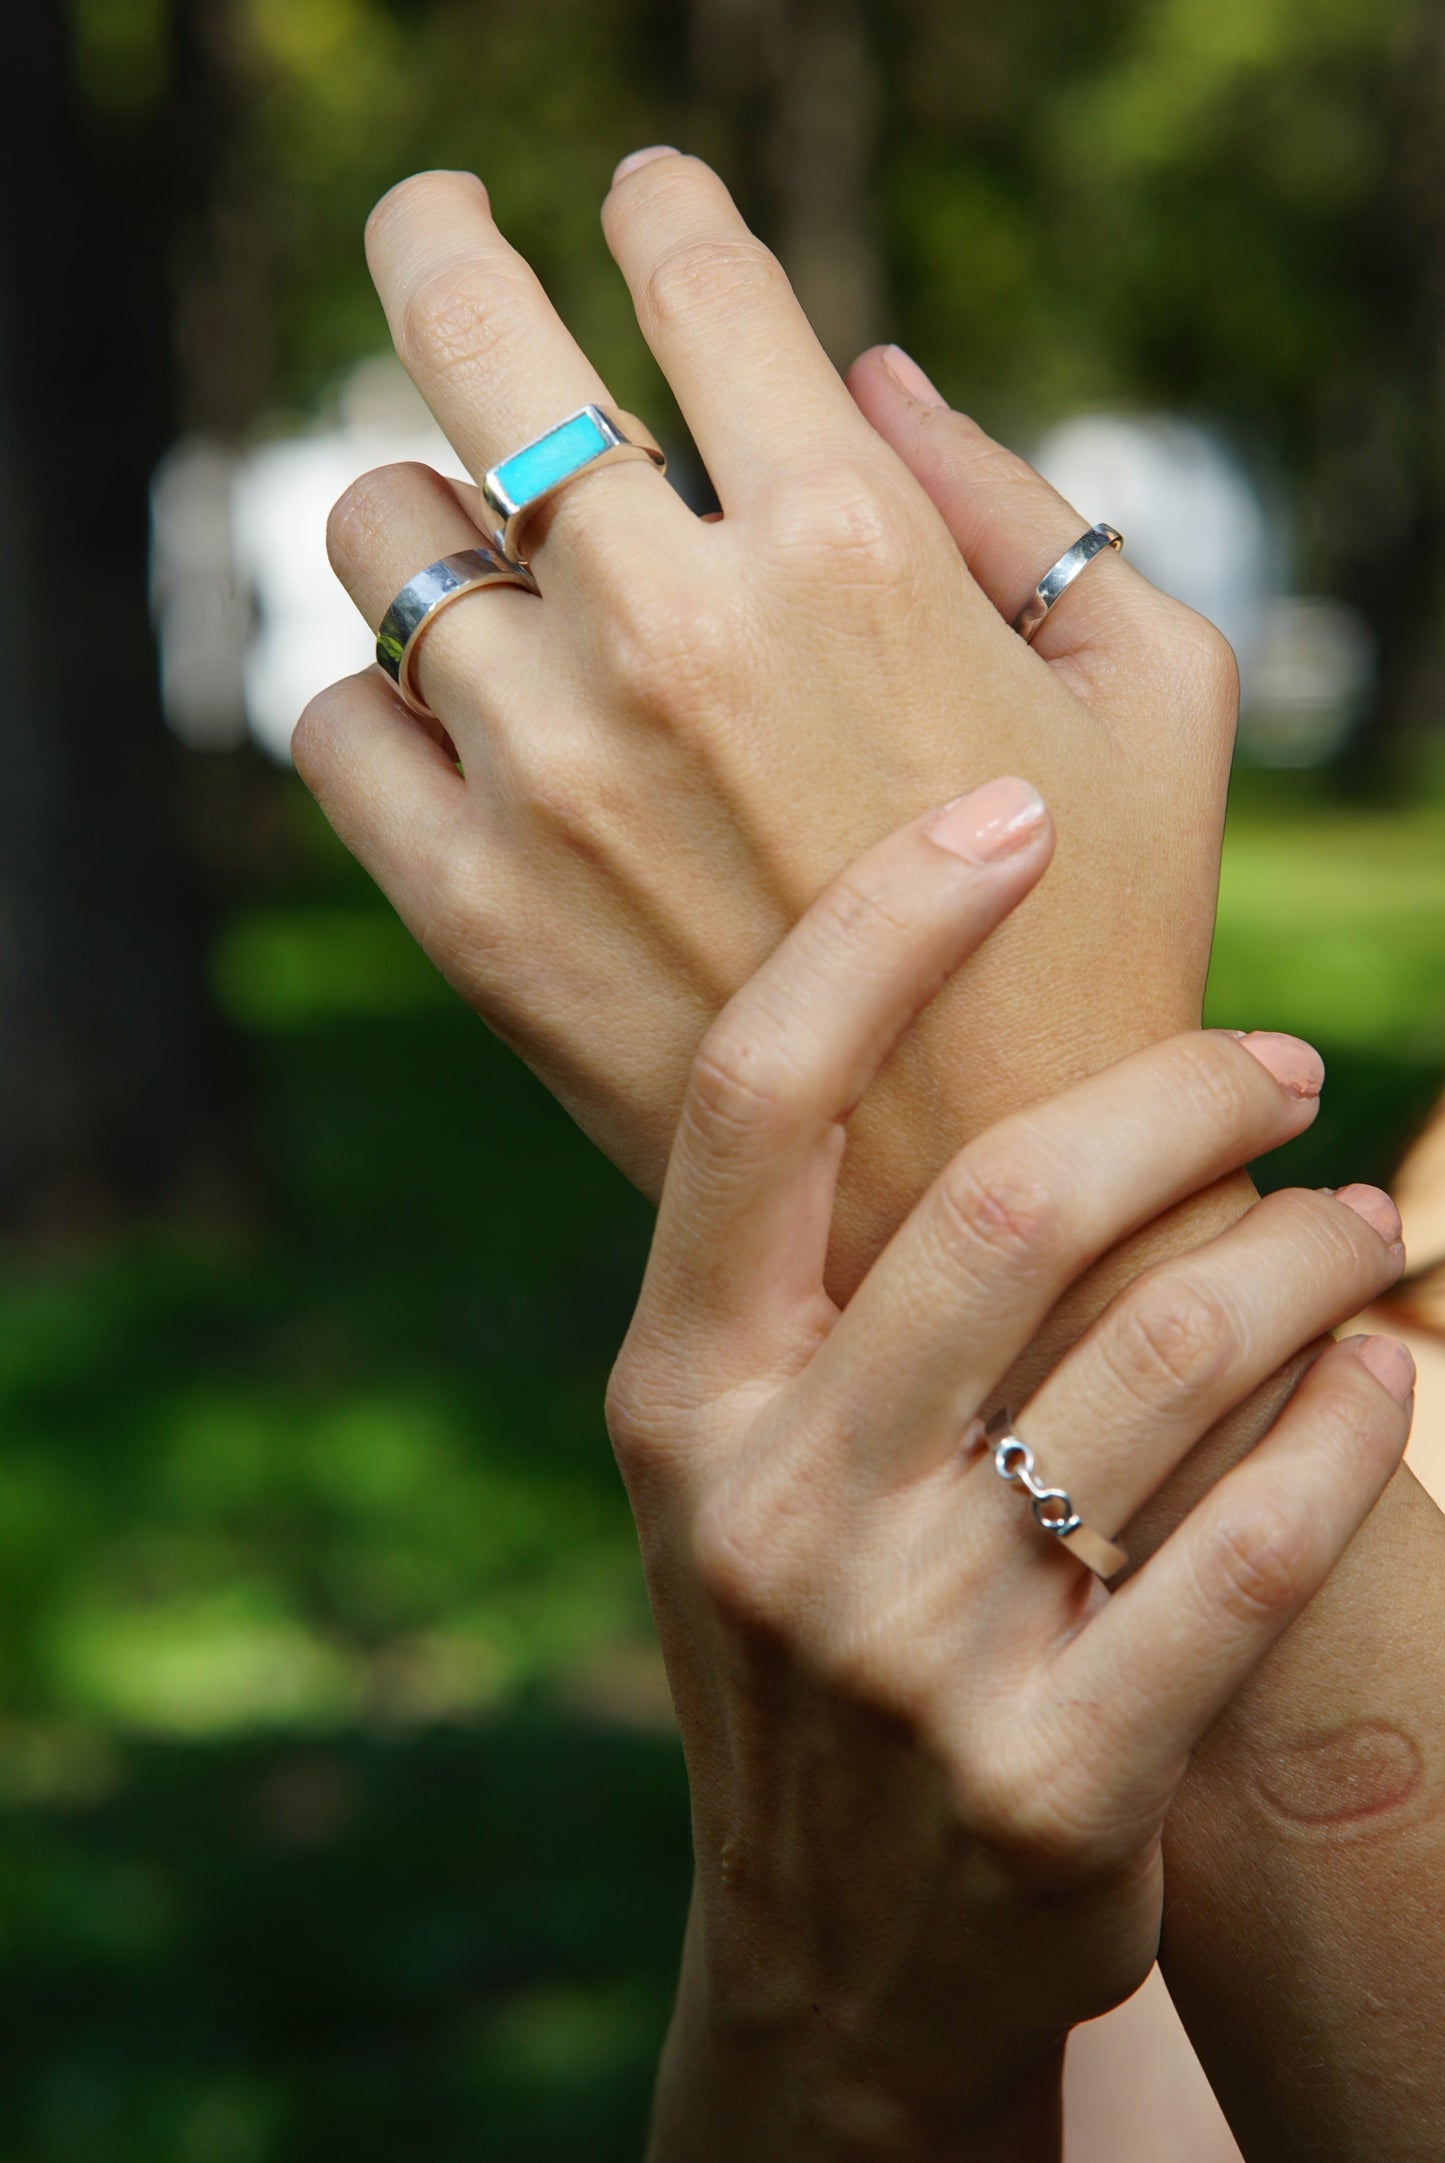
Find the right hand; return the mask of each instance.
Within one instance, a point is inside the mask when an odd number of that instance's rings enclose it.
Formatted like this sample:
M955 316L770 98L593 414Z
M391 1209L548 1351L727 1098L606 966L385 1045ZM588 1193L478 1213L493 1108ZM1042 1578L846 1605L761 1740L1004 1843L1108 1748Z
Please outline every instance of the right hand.
M1399 1463L1408 1429L1409 1361L1386 1338L1333 1346L1316 1359L1274 1427L1112 1594L1044 1533L971 1436L1017 1357L1077 1274L1158 1212L1311 1124L1323 1068L1297 1039L1208 1033L1162 1042L979 1136L939 1176L841 1314L822 1285L834 1187L852 1112L913 1018L1035 885L1051 854L1049 821L1034 793L1015 781L986 787L875 846L825 893L709 1031L692 1070L639 1307L613 1379L609 1419L633 1506L692 1780L697 1875L679 2007L661 2084L656 2158L777 2158L1046 2154L1061 2038L1136 1988L1154 1961L1162 1904L1161 1827L1192 1748L1332 1568ZM1214 1242L1146 1273L1115 1301L1017 1416L1040 1468L1106 1536L1129 1520L1208 1428L1297 1350L1397 1279L1404 1260L1383 1195L1363 1189L1275 1194Z
M296 763L338 831L387 892L436 963L647 1193L657 1194L693 1051L708 1022L830 877L878 835L991 770L1023 771L1046 790L1060 830L1060 864L1046 894L960 975L871 1097L850 1155L831 1282L847 1285L958 1139L1127 1050L1199 1021L1236 700L1233 660L1219 633L1110 555L1089 568L1028 648L1008 627L1014 611L1088 520L964 419L911 400L871 355L846 388L817 344L783 275L704 164L672 153L619 176L603 209L607 237L724 505L720 523L701 523L654 473L631 464L586 476L540 514L530 536L544 598L494 591L450 610L425 637L420 682L460 755L465 778L374 670L335 686L307 709L295 738ZM494 221L473 176L439 171L402 182L371 215L368 257L400 356L475 480L496 460L606 388ZM335 508L332 559L369 625L424 563L478 541L476 489L411 465L366 475Z

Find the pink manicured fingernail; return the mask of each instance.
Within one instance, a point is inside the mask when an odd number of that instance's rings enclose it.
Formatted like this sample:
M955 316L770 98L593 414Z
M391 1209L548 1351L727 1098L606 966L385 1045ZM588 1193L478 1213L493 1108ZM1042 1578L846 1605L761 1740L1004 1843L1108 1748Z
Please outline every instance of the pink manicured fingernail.
M900 347L890 344L883 349L884 366L893 378L906 393L921 402L936 407L945 407L947 403L918 364Z
M1402 1235L1402 1221L1394 1202L1387 1193L1371 1185L1356 1183L1336 1190L1335 1198L1362 1217L1389 1246L1400 1242Z
M1301 1099L1319 1097L1325 1074L1324 1064L1318 1052L1302 1040L1290 1035L1267 1031L1255 1031L1238 1037L1241 1046L1265 1068L1288 1095Z
M942 807L926 830L931 840L951 854L977 864L989 863L1025 849L1042 832L1046 818L1045 805L1035 788L1020 779L1008 777L994 780Z
M1398 1402L1405 1403L1414 1389L1417 1371L1415 1362L1407 1348L1396 1340L1380 1335L1363 1335L1344 1340L1369 1371Z
M662 158L680 155L673 146L657 145L637 150L624 157L615 168L611 184L614 188L625 177L649 163Z

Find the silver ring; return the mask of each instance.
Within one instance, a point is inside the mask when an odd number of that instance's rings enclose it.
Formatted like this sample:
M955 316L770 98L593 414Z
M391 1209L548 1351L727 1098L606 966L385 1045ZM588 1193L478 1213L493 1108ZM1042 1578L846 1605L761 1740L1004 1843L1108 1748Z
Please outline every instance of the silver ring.
M1096 556L1106 549L1121 551L1124 545L1123 536L1109 524L1099 523L1088 530L1046 573L1015 619L1012 627L1028 644L1032 642L1047 615L1065 591Z
M540 591L530 569L483 546L448 554L419 572L402 588L384 615L376 639L376 660L392 678L405 702L414 712L426 718L436 718L412 684L420 633L442 609L465 594L494 585L515 585L535 595Z
M1111 1578L1128 1563L1125 1550L1084 1523L1066 1490L1045 1484L1038 1476L1033 1449L1016 1433L1011 1413L1002 1409L984 1424L984 1440L992 1452L995 1468L1004 1481L1022 1486L1030 1498L1030 1508L1036 1524L1103 1580Z
M518 542L522 524L539 505L586 472L605 465L642 459L662 473L667 469L665 455L650 432L632 415L588 404L487 471L481 485L483 499L496 523L493 540L500 553L520 561Z

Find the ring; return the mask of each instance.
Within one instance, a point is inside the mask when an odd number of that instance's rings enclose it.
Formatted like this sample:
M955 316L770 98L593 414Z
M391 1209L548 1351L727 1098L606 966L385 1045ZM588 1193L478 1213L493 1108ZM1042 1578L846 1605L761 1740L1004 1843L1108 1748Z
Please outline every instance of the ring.
M1107 548L1117 552L1124 547L1123 536L1109 524L1099 523L1088 530L1046 573L1013 622L1012 628L1028 643L1032 642L1047 615L1065 591L1094 558Z
M540 589L527 566L510 561L483 546L448 554L419 572L402 588L384 615L376 638L376 659L394 681L410 710L425 718L437 718L412 686L420 634L444 607L466 594L493 585L514 585L536 595Z
M631 415L588 404L486 472L482 482L482 496L495 522L494 543L503 555L520 561L517 540L523 522L538 505L585 472L601 466L644 459L665 473L666 456L648 430Z
M1084 1524L1069 1495L1062 1489L1046 1485L1036 1477L1036 1463L1032 1449L1016 1434L1011 1413L1002 1409L984 1424L984 1440L992 1451L995 1468L1004 1480L1022 1486L1028 1494L1035 1523L1102 1579L1107 1580L1124 1567L1128 1559L1125 1550Z

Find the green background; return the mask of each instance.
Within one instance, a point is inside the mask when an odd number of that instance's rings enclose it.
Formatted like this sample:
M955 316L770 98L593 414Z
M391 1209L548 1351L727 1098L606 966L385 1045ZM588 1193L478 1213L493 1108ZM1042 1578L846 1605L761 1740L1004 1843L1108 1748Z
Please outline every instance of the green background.
M190 840L213 891L210 983L242 1085L254 1150L228 1207L177 1218L142 1211L94 1236L12 1242L0 1315L0 2157L28 2163L299 2163L302 2158L635 2158L687 1892L685 1793L652 1647L633 1538L601 1423L601 1391L646 1251L647 1211L431 972L288 777L234 753L196 787ZM980 10L916 3L885 17L843 8L862 43L878 310L949 391L1004 434L1026 434L1079 401L1162 403L1219 418L1287 496L1311 586L1370 606L1372 570L1341 538L1362 431L1434 511L1438 386L1417 352L1431 300L1404 276L1390 214L1414 110L1416 12L1374 0L1193 0ZM473 164L629 406L660 403L595 227L611 161L638 142L673 136L717 155L766 230L786 219L787 180L748 149L781 94L762 72L709 75L706 10L254 0L228 14L238 99L221 194L257 244L266 339L238 390L202 356L195 399L237 397L239 436L322 413L340 370L382 339L358 244L370 200L409 166ZM1445 1073L1445 810L1431 722L1434 619L1413 624L1406 659L1339 773L1236 778L1209 1018L1309 1034L1331 1069L1320 1123L1267 1178L1382 1178ZM78 0L75 26L87 95L106 127L139 130L167 92L164 0ZM215 805L248 843L214 863ZM1427 207L1440 170L1410 167Z

